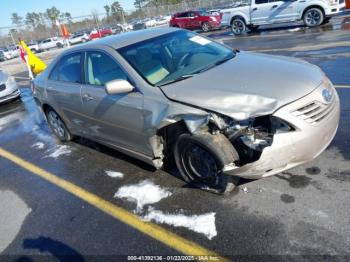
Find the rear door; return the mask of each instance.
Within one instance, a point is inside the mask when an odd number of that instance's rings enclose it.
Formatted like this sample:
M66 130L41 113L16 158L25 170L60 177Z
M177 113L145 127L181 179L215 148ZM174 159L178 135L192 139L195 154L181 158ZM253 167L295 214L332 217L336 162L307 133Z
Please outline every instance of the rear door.
M251 7L251 20L252 24L257 25L265 24L270 23L274 13L275 13L279 5L275 3L274 0L253 0Z
M295 0L276 0L278 1L274 1L275 6L277 6L270 15L270 22L284 22L293 21L297 20L299 16L298 13L298 8L299 2Z
M47 92L49 99L52 103L52 105L70 127L80 131L82 126L82 120L81 111L82 107L80 91L82 80L81 68L82 64L82 52L74 52L61 58L50 73L47 84Z
M143 131L144 120L143 111L143 94L137 91L128 93L112 95L108 95L105 90L105 84L111 80L120 79L129 80L128 76L120 66L118 62L109 54L100 50L86 52L85 67L85 84L82 88L82 94L83 112L86 117L85 128L94 139L125 148L134 150L145 154L150 153L145 151L146 137Z

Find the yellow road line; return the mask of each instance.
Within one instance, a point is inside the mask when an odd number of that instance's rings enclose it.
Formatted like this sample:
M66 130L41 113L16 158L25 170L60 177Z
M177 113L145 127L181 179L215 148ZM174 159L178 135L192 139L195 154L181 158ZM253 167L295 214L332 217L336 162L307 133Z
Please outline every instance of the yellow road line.
M97 196L74 184L56 176L33 164L1 148L0 149L0 156L12 162L26 170L42 178L51 183L72 194L102 211L143 233L156 240L186 255L201 256L213 256L217 257L219 261L230 261L225 258L221 257L216 253L171 232L153 223L143 221L137 216Z

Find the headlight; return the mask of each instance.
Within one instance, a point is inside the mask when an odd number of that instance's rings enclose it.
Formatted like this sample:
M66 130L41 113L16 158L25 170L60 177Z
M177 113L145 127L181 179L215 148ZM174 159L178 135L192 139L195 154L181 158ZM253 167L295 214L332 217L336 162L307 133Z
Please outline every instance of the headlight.
M216 17L210 17L211 20L215 22L217 21Z
M328 0L328 3L331 5L337 5L338 4L338 0Z

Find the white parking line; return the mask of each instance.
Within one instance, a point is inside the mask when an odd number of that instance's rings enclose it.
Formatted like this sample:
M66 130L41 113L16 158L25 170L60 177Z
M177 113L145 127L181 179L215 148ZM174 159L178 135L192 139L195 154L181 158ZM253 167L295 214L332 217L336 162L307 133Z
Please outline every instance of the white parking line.
M334 85L335 88L350 88L350 85Z
M30 78L28 77L26 77L14 76L14 78L24 80L30 80Z

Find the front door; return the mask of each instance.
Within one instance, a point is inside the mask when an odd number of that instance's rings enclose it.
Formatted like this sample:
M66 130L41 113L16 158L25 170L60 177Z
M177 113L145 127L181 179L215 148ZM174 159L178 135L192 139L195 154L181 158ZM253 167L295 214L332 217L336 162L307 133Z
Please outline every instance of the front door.
M88 51L86 54L85 71L85 78L86 84L82 88L81 96L83 104L83 111L86 116L85 127L89 134L95 139L128 149L132 149L144 154L150 153L142 149L146 141L143 130L144 125L143 106L143 94L137 91L130 93L112 95L108 95L105 91L105 84L111 80L120 79L128 80L128 76L121 68L114 58L102 51Z

